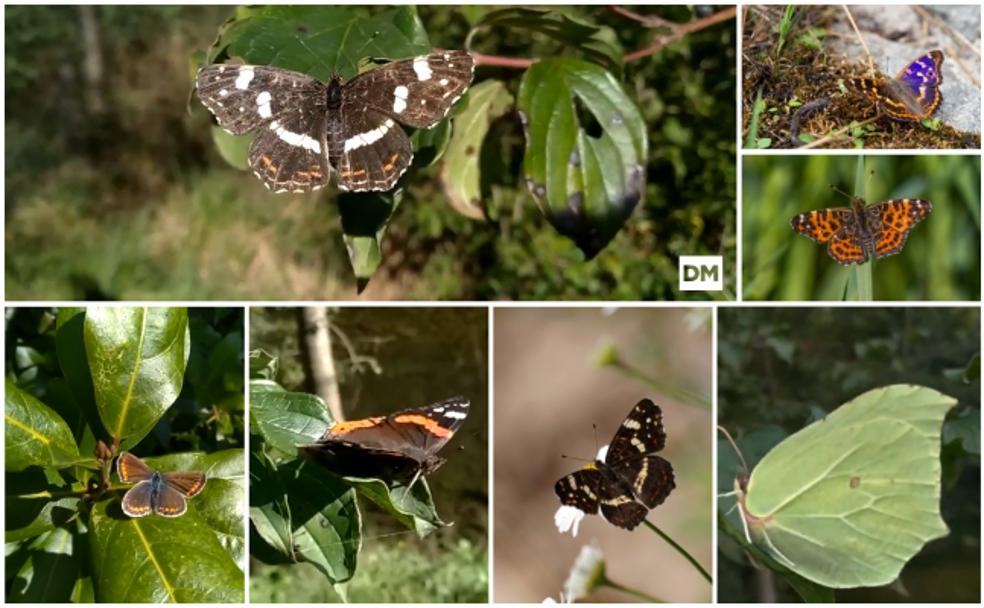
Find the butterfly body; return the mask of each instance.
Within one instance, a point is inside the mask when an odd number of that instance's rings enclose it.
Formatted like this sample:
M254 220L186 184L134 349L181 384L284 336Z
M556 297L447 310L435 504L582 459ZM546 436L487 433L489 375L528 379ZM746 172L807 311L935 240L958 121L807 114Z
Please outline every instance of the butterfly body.
M675 486L672 465L657 454L666 444L660 408L648 399L643 399L633 409L619 428L605 454L581 469L565 476L556 482L554 489L562 504L576 508L586 514L600 513L607 521L619 527L631 530L644 520L650 510L663 503Z
M866 206L862 199L855 197L850 208L835 208L821 209L800 214L791 219L790 224L796 232L820 244L826 244L828 253L834 260L843 265L861 264L872 258L881 258L901 252L909 233L916 224L926 218L932 210L931 201L905 198L885 201Z
M235 135L257 132L248 154L249 166L267 188L276 192L308 192L327 185L331 169L337 172L339 189L354 191L383 191L392 189L411 163L413 155L409 137L397 123L416 128L430 128L444 118L471 83L475 62L467 51L446 51L391 62L346 81L337 75L325 84L303 73L272 66L207 65L199 70L197 80L198 96L223 128Z
M856 90L867 97L891 118L898 121L916 122L929 118L936 112L942 101L940 86L943 82L942 65L944 57L941 51L934 50L914 60L901 70L895 79L877 78L849 78L849 84Z
M460 396L423 407L404 410L388 415L335 423L316 443L298 446L302 453L340 476L405 481L428 475L442 466L446 460L438 454L465 421L470 403Z
M125 452L117 459L117 473L122 482L136 484L126 492L121 502L122 510L131 518L142 517L153 513L165 517L179 517L187 511L187 499L197 495L203 490L206 482L206 476L199 472L172 472L162 473L152 469L140 459L132 454Z

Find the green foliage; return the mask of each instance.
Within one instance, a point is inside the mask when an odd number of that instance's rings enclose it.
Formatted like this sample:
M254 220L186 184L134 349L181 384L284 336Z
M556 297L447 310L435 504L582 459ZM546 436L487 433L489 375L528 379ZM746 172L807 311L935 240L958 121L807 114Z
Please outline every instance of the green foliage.
M19 7L7 17L23 27L8 42L8 158L7 290L17 298L352 298L363 287L367 297L474 299L648 299L707 298L706 294L677 292L676 259L683 254L724 254L728 294L734 294L734 23L726 22L687 35L638 60L625 62L625 51L649 48L654 31L600 7L541 10L486 7L391 9L341 7L237 9L207 58L231 55L303 69L322 77L335 68L349 76L366 67L366 59L405 56L426 48L460 48L466 39L475 51L494 57L584 61L616 82L627 105L637 107L646 128L631 137L648 143L642 201L600 254L589 262L537 212L520 167L527 146L515 114L489 113L487 134L465 144L470 172L423 166L440 156L450 131L414 135L423 162L404 179L403 204L376 205L366 196L333 206L333 194L276 197L259 188L251 174L228 170L218 153L233 161L243 150L222 137L212 144L208 115L189 94L193 69L187 58L214 38L228 7L93 8L105 64L101 81L80 79L91 49L79 35L80 11L74 7ZM524 70L491 66L479 68L475 82L496 81L515 97ZM701 9L678 6L645 9L679 24L702 16ZM578 107L577 119L593 142L595 121ZM346 42L338 35L337 22L353 26ZM300 53L301 45L319 44L317 55ZM460 211L464 202L472 213L463 216L448 209L449 200ZM302 13L307 33L290 28ZM462 192L457 180L481 175ZM357 282L344 263L351 253ZM466 95L457 111L468 112L471 102Z
M912 230L901 254L870 262L874 300L977 300L980 296L980 158L972 156L866 157L867 174L863 179L868 203L903 197L928 199L934 204L931 215ZM826 248L794 233L788 221L798 213L821 208L850 206L847 198L830 190L830 184L853 192L857 181L857 159L849 156L748 157L743 164L743 297L748 300L842 300L846 292L854 300L853 269L841 266L828 256Z
M9 309L7 317L7 340L5 456L6 480L7 600L14 602L149 602L153 601L242 602L245 543L242 521L246 487L243 457L242 310L92 307L85 309ZM191 500L188 512L179 518L128 519L120 510L119 498L128 487L112 481L113 461L122 443L142 455L169 454L146 462L158 471L195 470L205 472L208 482L203 492Z
M825 415L833 407L877 386L902 383L925 385L957 398L958 404L944 422L942 454L943 484L941 510L952 534L925 547L904 570L905 581L920 581L926 576L946 576L950 585L908 585L909 601L972 601L979 588L979 571L960 567L967 560L976 560L977 551L963 541L978 534L980 460L972 445L965 449L961 437L974 433L980 418L980 377L972 372L980 353L980 311L968 308L829 308L725 309L719 310L718 381L718 422L735 437L751 467L788 434ZM719 597L726 601L755 601L760 598L757 574L738 545L745 537L736 519L728 526L728 516L719 518L723 535L719 535ZM718 493L732 492L737 463L728 444L719 441ZM882 587L874 589L836 592L838 601L899 601L898 588ZM791 590L779 585L775 590L777 601L794 601ZM813 593L790 582L800 593ZM725 511L730 503L721 498Z

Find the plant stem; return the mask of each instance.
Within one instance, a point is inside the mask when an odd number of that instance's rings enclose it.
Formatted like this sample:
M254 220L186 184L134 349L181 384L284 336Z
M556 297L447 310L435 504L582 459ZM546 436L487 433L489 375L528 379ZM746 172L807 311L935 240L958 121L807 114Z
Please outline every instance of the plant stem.
M855 265L855 275L857 291L857 296L859 301L873 301L872 280L872 274L871 267L874 262L875 254L871 251L871 260L866 263ZM859 156L857 160L856 167L854 193L858 197L866 201L865 184L865 164L863 156Z
M656 598L645 593L622 585L614 582L606 578L603 583L598 586L607 586L639 598L647 602L654 603L665 603L663 600Z
M708 583L712 583L711 577L705 569L683 548L659 528L647 520L643 520L644 524L659 535L690 562L700 573L707 581Z
M711 409L711 405L710 400L706 397L685 389L676 387L659 381L649 376L642 371L634 367L623 361L619 356L609 364L626 374L652 386L657 390L678 400L685 404L697 405L705 409Z

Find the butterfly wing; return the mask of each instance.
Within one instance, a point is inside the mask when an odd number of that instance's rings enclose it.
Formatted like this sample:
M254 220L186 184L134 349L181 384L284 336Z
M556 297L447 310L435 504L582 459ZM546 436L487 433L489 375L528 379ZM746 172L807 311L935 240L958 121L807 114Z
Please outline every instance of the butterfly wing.
M151 513L153 509L153 485L151 481L145 480L138 483L127 491L124 495L121 504L121 508L126 515L132 518L137 518L145 516Z
M201 472L169 472L161 475L166 484L180 492L184 497L189 498L193 497L200 493L204 488L206 483L206 475Z
M117 471L119 479L124 483L130 484L151 479L153 473L152 469L138 457L128 452L124 452L117 458Z
M919 106L918 119L929 118L937 109L942 101L942 94L939 88L943 81L942 66L944 55L940 50L933 50L909 63L896 77L896 81L902 84Z
M257 134L250 148L249 165L267 188L276 192L301 192L318 189L328 182L329 171L326 165L325 138L327 101L325 85L302 73L268 66L239 66L219 64L202 67L198 72L197 83L199 98L225 130L235 135L240 135L256 130Z
M853 220L853 210L849 208L830 208L811 211L796 215L790 221L791 227L799 234L807 237L819 244L827 243L840 231Z
M471 83L474 71L474 61L469 52L461 50L449 50L392 62L361 74L345 85L346 115L350 116L354 106L367 106L408 126L418 128L429 128L444 118Z
M655 455L648 455L644 457L629 459L611 466L612 470L618 477L631 483L633 493L636 498L647 507L651 509L663 503L675 487L674 475L672 465L667 460Z
M926 218L932 210L932 205L930 201L910 198L885 201L866 207L867 222L874 232L874 247L875 253L879 258L900 253L909 233L916 224Z
M606 463L613 467L628 460L639 459L644 455L661 451L665 445L665 431L663 427L661 410L655 403L648 399L642 399L632 409L617 431L610 445L605 459Z
M555 493L562 504L576 508L586 514L598 514L604 478L602 472L594 465L589 465L563 477L555 483Z
M162 482L158 487L158 491L152 494L152 506L155 513L164 517L172 518L182 516L187 510L187 502L181 491L167 483Z
M845 226L832 237L827 246L827 251L830 256L841 265L863 264L867 259L867 254L858 233L858 229L854 222Z
M344 85L338 115L329 116L329 130L342 133L341 140L330 153L332 164L338 169L340 188L351 191L383 191L391 189L411 164L413 157L412 147L406 133L396 123L418 128L428 128L442 120L471 83L475 63L467 51L447 51L392 62L359 75Z
M604 518L615 526L628 530L632 530L644 520L648 513L648 509L632 499L630 495L624 493L603 499L601 506L601 513Z
M395 120L364 104L357 107L346 101L341 112L330 116L329 129L341 133L341 137L329 151L330 161L338 172L339 188L348 191L386 191L392 189L411 164L413 157L413 150L408 136Z

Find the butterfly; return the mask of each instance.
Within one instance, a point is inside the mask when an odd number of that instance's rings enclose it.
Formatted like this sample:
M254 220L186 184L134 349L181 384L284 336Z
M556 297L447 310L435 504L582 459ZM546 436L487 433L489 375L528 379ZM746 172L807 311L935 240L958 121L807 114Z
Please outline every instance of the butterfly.
M117 460L117 473L123 483L137 483L127 491L122 500L122 509L125 514L133 518L146 516L152 512L165 517L179 517L187 511L187 499L195 496L203 490L206 482L206 474L199 472L175 472L161 473L152 469L141 459L128 452L123 452Z
M649 399L641 399L621 424L604 456L557 481L553 489L563 505L573 507L587 514L596 514L599 510L604 518L617 527L632 530L645 519L650 509L662 504L675 487L672 464L655 453L664 449L666 436L663 426L661 409Z
M827 251L832 258L842 265L862 264L872 255L881 258L899 253L902 249L909 233L916 224L926 218L932 210L931 201L905 198L885 201L866 206L865 201L853 196L851 208L831 208L812 211L797 215L791 219L791 226L796 232L821 244L827 244Z
M852 78L847 81L853 88L870 99L890 117L896 120L917 122L932 116L942 102L942 94L939 88L943 81L942 65L944 56L940 50L933 50L911 62L893 80L882 77L874 78Z
M420 476L430 474L446 462L437 454L463 424L468 414L470 402L462 397L455 397L427 406L404 410L385 416L339 422L330 427L316 443L299 446L300 452L341 476L407 481L411 480L407 487L411 487Z
M337 74L326 84L302 73L271 66L233 65L220 64L201 67L196 78L199 98L225 130L234 135L257 132L248 153L249 166L267 188L276 192L303 192L317 190L328 182L330 169L337 171L339 189L353 191L384 191L392 189L411 163L414 154L408 136L396 123L418 128L430 128L443 119L469 86L473 77L474 60L466 50L451 50L395 61L361 74L346 82Z

